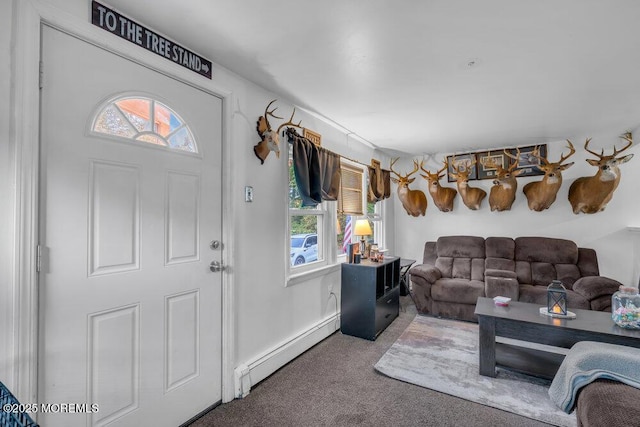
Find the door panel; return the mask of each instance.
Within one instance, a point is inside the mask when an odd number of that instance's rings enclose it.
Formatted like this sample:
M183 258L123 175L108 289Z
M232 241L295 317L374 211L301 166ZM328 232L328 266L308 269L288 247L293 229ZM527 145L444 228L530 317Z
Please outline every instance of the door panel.
M39 398L42 403L98 404L99 412L39 414L39 422L45 426L131 425L177 426L221 399L221 274L209 271L210 261L222 262L220 250L210 249L208 242L221 239L221 177L222 103L221 99L45 25L42 46L44 77L42 93L40 212L40 244L47 247L49 256L39 280L40 316ZM144 143L134 143L90 132L93 116L105 100L120 94L134 94L157 99L180 115L194 135L199 153L192 154Z

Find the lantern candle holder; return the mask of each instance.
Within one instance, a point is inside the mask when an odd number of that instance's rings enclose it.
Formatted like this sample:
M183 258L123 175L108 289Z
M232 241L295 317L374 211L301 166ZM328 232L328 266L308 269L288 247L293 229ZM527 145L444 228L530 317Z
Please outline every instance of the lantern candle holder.
M540 307L540 313L553 317L568 318L575 318L576 314L567 310L567 295L566 290L561 281L557 280L553 280L551 284L547 288L547 307Z

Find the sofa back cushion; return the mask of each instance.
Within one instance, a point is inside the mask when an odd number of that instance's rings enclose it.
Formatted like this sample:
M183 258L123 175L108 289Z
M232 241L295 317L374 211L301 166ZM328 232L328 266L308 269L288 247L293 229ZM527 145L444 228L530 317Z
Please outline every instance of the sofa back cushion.
M582 277L591 276L600 276L597 255L594 249L587 248L578 248L579 255L578 260L578 266L580 270Z
M485 269L491 269L515 271L515 242L512 238L504 237L488 237L485 241L486 258L485 263Z
M437 257L436 244L436 242L432 241L427 241L424 248L423 255L423 264L435 265L435 261Z
M579 252L576 244L569 240L540 237L517 237L515 241L515 270L520 284L547 285L553 280L561 280L566 288L571 289L574 282L582 276L578 264Z
M437 256L435 266L442 272L442 276L446 278L457 278L484 281L485 257L485 239L477 236L444 236L439 238L436 244L436 248Z

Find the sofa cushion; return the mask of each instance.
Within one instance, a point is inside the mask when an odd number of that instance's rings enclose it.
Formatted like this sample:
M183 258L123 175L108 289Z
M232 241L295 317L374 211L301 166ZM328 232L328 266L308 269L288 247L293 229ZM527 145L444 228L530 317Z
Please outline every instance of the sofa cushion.
M600 276L589 276L587 277L583 277L576 281L574 285L574 290L587 298L591 300L603 296L607 296L611 299L611 295L617 291L622 284L614 279Z
M542 307L547 305L547 286L520 285L519 290L519 301L522 302L537 304ZM590 302L583 296L571 290L567 290L567 308L581 309L590 310Z
M640 418L640 408L636 402L640 402L640 389L612 380L599 378L579 389L576 399L576 407L575 412L578 426L583 427L626 425L636 423Z
M556 274L556 280L560 280L567 289L572 289L573 285L581 276L580 271L577 265L573 264L555 264Z
M489 277L495 277L508 278L515 279L517 278L516 273L511 270L497 269L486 269L485 274L485 279Z
M435 283L431 288L431 295L434 300L439 301L443 301L464 304L476 304L478 297L485 297L484 293L485 285L483 281L461 279L457 278L442 278Z
M569 240L541 237L519 237L515 239L515 261L544 262L554 264L577 264L578 260L578 248L575 242Z
M551 282L557 278L557 273L554 265L550 263L542 262L531 262L531 282L528 284L548 286Z
M486 258L503 258L513 260L515 251L515 242L512 238L504 237L489 237L485 239Z
M427 241L425 245L423 253L423 264L426 264L435 265L435 261L437 257L436 246L436 242L431 241Z
M485 267L484 254L485 250L484 243L484 238L473 236L446 236L438 239L437 244L437 253L438 257L434 265L442 271L442 277L451 278L459 278L471 280L484 280L484 271Z
M476 258L485 258L485 238L474 236L445 236L439 238L437 241L437 253L438 257Z
M488 257L485 261L485 270L502 270L515 271L515 260L511 259Z
M578 258L578 266L580 270L582 277L589 276L600 276L599 270L597 256L595 249L585 248L578 248L579 257Z

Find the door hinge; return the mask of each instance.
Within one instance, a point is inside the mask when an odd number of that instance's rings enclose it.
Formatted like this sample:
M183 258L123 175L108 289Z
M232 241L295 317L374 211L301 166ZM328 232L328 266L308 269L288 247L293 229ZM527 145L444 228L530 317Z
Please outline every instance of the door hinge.
M42 267L41 262L42 264L42 245L38 245L37 247L36 256L36 271L39 272L41 271Z
M48 263L48 248L43 245L38 245L36 253L36 271L39 273L46 272Z
M41 89L43 88L44 70L43 62L41 60L39 63L39 89Z

